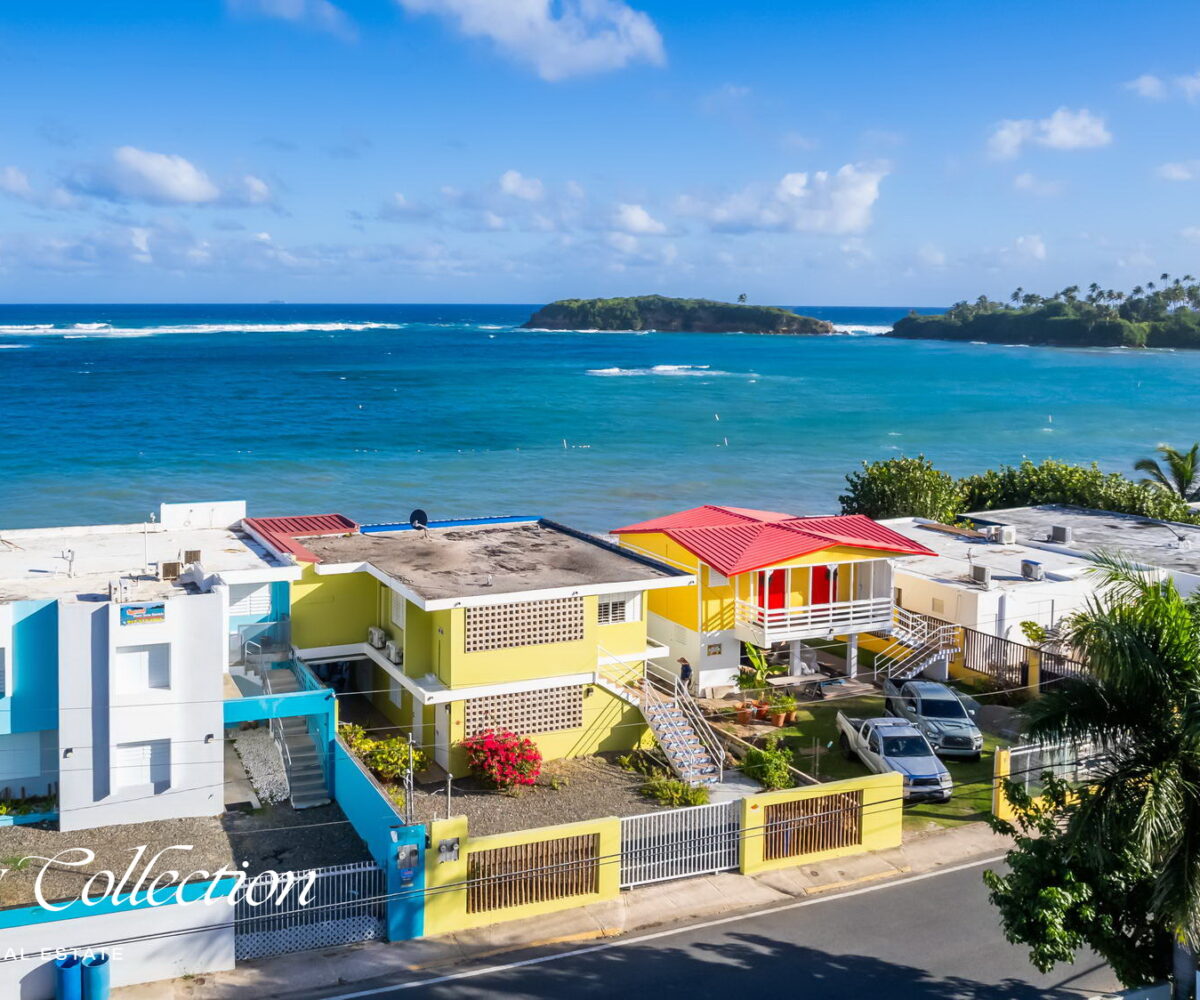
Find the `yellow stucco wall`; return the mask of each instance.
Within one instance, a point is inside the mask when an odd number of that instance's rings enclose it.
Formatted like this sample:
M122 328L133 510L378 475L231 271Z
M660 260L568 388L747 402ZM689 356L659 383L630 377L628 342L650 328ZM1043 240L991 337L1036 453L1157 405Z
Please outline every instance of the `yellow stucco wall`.
M457 817L443 821L435 821L430 828L431 847L426 853L426 884L425 935L432 936L528 917L544 915L587 904L616 898L619 893L620 864L614 863L620 851L620 820L612 817L470 839L466 817ZM598 891L571 897L471 914L467 914L467 896L468 860L470 852L552 840L587 834L599 834ZM438 862L438 845L440 841L452 837L460 838L459 861Z
M850 855L900 846L903 802L903 777L895 772L861 777L785 790L763 793L742 799L742 837L740 851L740 869L743 874L790 867L823 859ZM863 791L861 844L775 860L764 860L764 834L765 806L776 803L821 797L859 789Z
M311 564L304 564L301 579L292 583L292 641L299 648L308 648L365 642L368 627L377 624L379 583L367 573L318 575Z

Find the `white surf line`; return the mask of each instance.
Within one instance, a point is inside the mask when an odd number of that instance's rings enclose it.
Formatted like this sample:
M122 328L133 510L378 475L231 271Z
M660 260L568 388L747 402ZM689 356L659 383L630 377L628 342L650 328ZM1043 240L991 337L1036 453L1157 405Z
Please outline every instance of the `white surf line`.
M841 892L812 896L794 902L629 938L619 938L600 944L478 969L466 970L427 979L405 982L349 993L328 996L322 1000L358 1000L396 991L429 986L494 974L653 941L681 934L768 916L822 903L866 894L972 868L1003 861L1003 854L894 880L878 882L862 887Z

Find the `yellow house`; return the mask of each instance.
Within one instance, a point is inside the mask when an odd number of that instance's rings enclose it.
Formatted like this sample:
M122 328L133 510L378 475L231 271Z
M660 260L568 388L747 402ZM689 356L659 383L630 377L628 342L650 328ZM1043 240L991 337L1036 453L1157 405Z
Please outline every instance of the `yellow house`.
M784 513L708 505L614 530L623 549L697 576L697 588L655 591L648 599L649 635L671 648L671 662L681 655L692 664L696 685L702 689L731 684L738 670L743 641L765 649L789 643L795 663L804 640L847 636L852 665L859 633L893 630L894 610L892 556L930 553L924 546L864 516L797 517Z
M669 652L647 636L647 598L662 591L694 591L696 575L543 518L493 518L435 522L416 528L409 524L361 526L339 515L248 519L246 526L264 545L297 561L303 572L292 586L291 615L292 643L299 657L316 668L332 664L394 724L409 731L443 769L456 775L466 773L460 740L486 729L509 730L534 739L546 760L635 747L647 737L642 688L648 662Z

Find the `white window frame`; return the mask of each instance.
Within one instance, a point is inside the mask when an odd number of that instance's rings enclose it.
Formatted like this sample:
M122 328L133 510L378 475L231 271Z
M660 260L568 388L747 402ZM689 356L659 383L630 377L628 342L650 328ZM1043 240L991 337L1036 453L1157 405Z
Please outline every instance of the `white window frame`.
M115 687L118 693L149 691L169 691L172 686L172 652L170 643L150 643L121 646L115 648L116 683ZM138 652L144 652L144 671L140 663L136 674L129 673L134 657ZM164 673L156 677L153 668L156 662Z
M256 616L266 616L270 614L272 609L272 595L270 582L261 584L234 584L231 588L231 598L233 589L246 590L237 601L230 600L229 613L230 617Z
M622 624L641 620L641 595L638 591L628 593L619 593L599 596L597 608L597 621L599 625ZM614 611L620 607L619 617L615 616Z
M406 628L406 612L407 600L403 595L394 590L389 590L390 596L390 604L389 615L391 623L401 629Z

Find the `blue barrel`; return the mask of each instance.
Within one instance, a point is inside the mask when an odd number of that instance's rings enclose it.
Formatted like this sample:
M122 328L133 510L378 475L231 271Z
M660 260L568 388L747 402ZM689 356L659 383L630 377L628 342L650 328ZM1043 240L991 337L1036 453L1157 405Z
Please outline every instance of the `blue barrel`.
M82 1000L82 973L80 956L73 954L54 959L56 985L55 1000Z
M82 963L83 1000L110 1000L110 956L106 953L98 953L84 959Z

